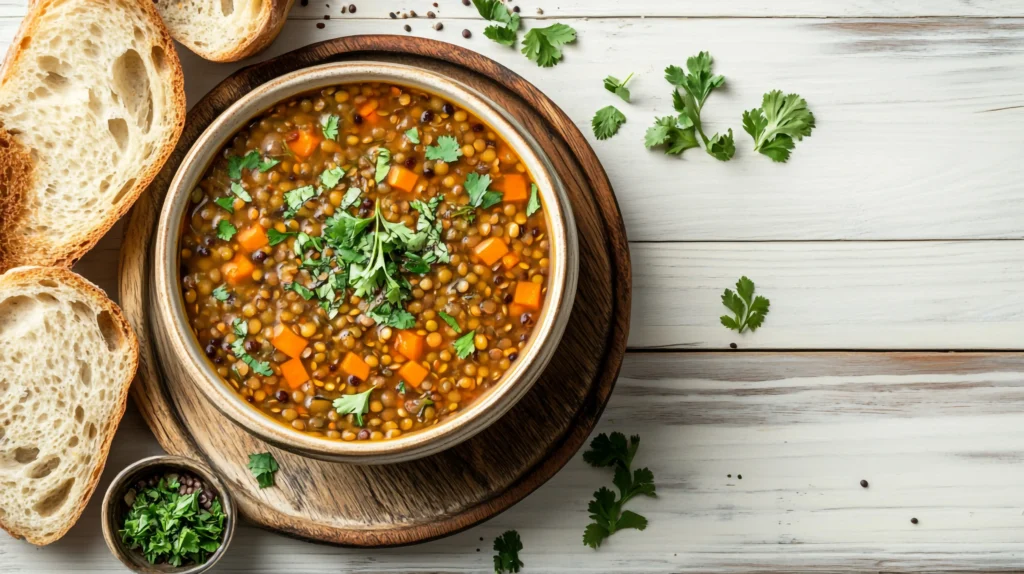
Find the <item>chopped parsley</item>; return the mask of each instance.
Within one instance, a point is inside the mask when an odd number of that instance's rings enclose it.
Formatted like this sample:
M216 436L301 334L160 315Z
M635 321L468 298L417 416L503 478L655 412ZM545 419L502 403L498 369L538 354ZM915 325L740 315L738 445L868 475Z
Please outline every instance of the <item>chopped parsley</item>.
M527 217L531 216L541 209L541 203L539 197L539 190L536 184L531 183L531 190L526 210Z
M247 365L257 374L264 376L271 376L273 373L268 362L263 361L259 361L254 358L245 351L243 338L238 338L232 345L232 352L236 357Z
M228 300L230 296L226 286L222 284L213 290L212 293L213 297L217 300L223 302Z
M300 284L296 282L284 284L284 289L293 291L300 295L304 300L310 300L317 295L311 290Z
M399 305L393 305L388 302L384 302L367 311L367 315L377 323L381 325L399 329L411 329L415 324L415 317Z
M456 138L449 135L444 135L437 138L437 145L427 147L425 151L425 156L427 160L434 161L442 161L448 163L456 162L463 154Z
M724 76L712 74L712 59L709 53L701 51L698 55L688 58L686 63L687 71L677 66L668 66L665 71L665 79L676 88L673 92L673 102L676 111L680 113L680 117L685 116L703 142L707 153L722 161L729 161L736 152L731 128L726 134L714 134L711 138L707 137L703 129L700 114L709 95L724 84Z
M340 166L323 171L320 175L320 181L324 188L329 190L335 188L344 176L345 172Z
M480 176L477 172L472 172L465 178L464 187L469 195L470 201L470 205L483 209L489 208L501 202L503 197L502 193L487 189L491 183L491 179L489 175Z
M348 209L357 204L358 203L362 193L362 189L355 187L351 187L346 192L341 202L340 209Z
M420 144L420 138L419 134L418 129L414 127L406 131L405 135L410 142L414 144Z
M325 138L332 140L337 140L338 135L339 123L340 118L337 115L331 114L322 119L321 126L322 132Z
M420 213L415 231L426 234L425 250L426 254L421 258L426 264L439 263L447 263L451 260L447 246L442 237L443 226L441 221L436 214L438 208L443 198L439 194L425 203L419 200L415 200L411 203L411 207ZM429 268L425 271L418 271L422 273L429 272ZM407 260L410 254L406 254Z
M248 334L248 322L240 318L235 318L232 322L232 328L235 335L240 338L245 338Z
M621 81L617 78L609 75L604 80L604 86L606 90L616 95L626 102L630 102L631 95L629 89L625 86L635 74L631 73L625 79Z
M474 344L475 330L473 330L454 341L454 347L457 354L460 359L466 359L475 352L475 344Z
M614 106L607 106L597 111L592 121L592 127L594 135L598 140L605 140L615 135L619 130L622 124L627 122L626 116Z
M649 149L663 145L667 155L679 155L687 149L699 147L694 127L691 121L684 115L677 116L669 116L656 119L655 125L648 129L645 135L645 146Z
M387 176L390 170L390 164L391 156L390 152L387 148L381 147L378 151L375 170L375 181L378 183L382 182Z
M514 46L517 39L517 33L520 27L520 15L510 11L507 6L498 0L473 0L476 7L481 16L487 20L498 23L488 26L484 31L484 36L504 46Z
M457 334L461 334L462 330L458 323L456 319L444 311L440 311L438 314Z
M230 190L232 194L233 194L243 201L247 203L252 202L252 197L240 184L236 182L232 182L230 186Z
M573 28L564 24L557 23L545 28L533 28L524 36L522 53L530 60L535 62L542 67L551 67L560 62L563 56L561 47L566 44L575 42L577 35Z
M396 388L396 391L400 394L404 395L407 394L407 388L406 384L404 380L400 380Z
M340 415L355 414L356 424L361 427L364 426L363 415L369 411L370 395L374 389L372 388L362 393L341 396L333 401L333 407Z
M615 432L609 436L603 433L594 438L589 449L583 454L584 461L595 467L614 467L613 485L618 489L618 496L611 490L603 486L594 493L594 498L588 505L589 516L593 522L587 525L583 535L583 544L596 549L609 537L617 531L629 528L644 530L648 523L645 517L629 510L623 510L624 505L635 496L642 495L655 497L654 474L647 468L632 470L632 463L639 446L639 436L631 436L627 445L626 437L621 433Z
M259 171L263 172L267 172L275 166L280 163L280 160L272 159L268 159L264 160L261 160L258 166Z
M227 196L214 199L214 203L221 207L229 213L234 213L234 209L233 205L234 199L230 196Z
M298 234L298 232L280 232L273 228L267 229L267 234L270 246L275 246L283 242L290 236L294 236Z
M795 147L794 140L799 141L804 137L809 137L815 125L815 119L812 113L808 110L806 100L795 94L784 95L781 91L776 90L763 95L762 107L743 112L743 126L745 131L753 137L755 145L754 150L767 156L776 162L785 162L789 159L791 150Z
M517 530L510 530L495 538L493 545L493 550L497 553L493 558L495 574L518 573L524 564L519 557L519 552L524 548Z
M249 170L257 168L260 162L260 156L259 152L255 150L250 150L244 157L232 156L228 157L228 167L227 171L229 179L236 180L241 179L243 170Z
M767 298L760 296L754 297L755 286L753 281L744 276L736 282L736 292L726 288L722 296L722 303L735 314L732 318L726 314L720 317L721 323L726 327L741 333L745 330L756 331L762 324L769 311L770 302Z
M216 231L218 238L228 242L237 232L237 228L227 219L223 219L218 222Z
M284 219L289 219L293 217L299 209L301 209L305 202L316 196L316 189L311 185L306 185L285 193L284 198L288 207L284 214Z
M249 454L249 462L247 466L257 480L258 484L261 489L273 486L275 485L275 473L279 470L279 466L272 454L268 453Z

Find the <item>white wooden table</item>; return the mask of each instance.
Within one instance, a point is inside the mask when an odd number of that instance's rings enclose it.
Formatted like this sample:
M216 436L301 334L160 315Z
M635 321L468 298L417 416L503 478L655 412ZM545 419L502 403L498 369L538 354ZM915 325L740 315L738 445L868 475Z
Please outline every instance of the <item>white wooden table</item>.
M303 543L251 527L241 527L220 572L483 572L490 569L492 537L509 528L519 529L527 572L827 571L1014 570L1024 565L1024 357L1009 352L1024 347L1024 7L1020 0L637 0L522 0L526 27L562 20L579 30L579 41L555 69L543 69L483 37L475 12L457 0L394 0L359 0L357 15L340 15L341 1L310 0L310 6L296 6L280 38L260 59L323 39L363 33L412 33L471 47L515 70L551 95L587 134L594 110L616 102L630 120L613 140L593 143L615 186L631 242L635 283L630 353L599 430L641 434L639 461L654 471L660 498L632 504L651 521L647 532L623 531L596 552L580 544L590 494L609 481L607 472L589 468L578 457L539 491L496 519L448 539L403 549L353 550ZM706 111L711 133L733 126L739 150L732 163L720 163L696 149L677 159L643 149L642 135L654 116L672 108L662 68L709 49L729 88L714 94ZM117 435L100 489L77 526L60 543L41 549L0 537L0 572L119 572L99 533L98 500L113 474L130 462L161 450L131 407ZM798 144L790 164L777 165L754 153L740 123L740 111L759 105L762 92L777 88L804 95L819 120L813 137ZM764 329L740 337L718 325L720 292L746 273L773 305ZM77 268L115 296L119 226ZM215 65L182 50L190 104L240 65ZM0 51L5 50L25 11L24 0L0 0ZM603 76L635 74L632 105L623 105L600 87ZM434 32L428 19L390 20L388 11L435 9L446 29Z

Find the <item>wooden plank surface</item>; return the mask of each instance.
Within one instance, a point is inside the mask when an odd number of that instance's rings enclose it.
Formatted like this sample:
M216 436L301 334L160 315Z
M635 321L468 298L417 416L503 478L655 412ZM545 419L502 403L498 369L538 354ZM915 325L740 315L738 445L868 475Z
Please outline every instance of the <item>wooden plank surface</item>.
M647 532L623 531L596 553L580 543L591 491L610 482L609 472L586 467L579 456L531 497L492 521L450 538L410 548L366 551L312 545L246 527L240 529L220 571L262 573L322 571L369 572L483 572L489 568L491 539L507 528L517 528L524 537L526 572L573 572L790 571L794 570L911 572L927 569L1017 569L1024 549L1024 465L1024 371L1020 357L995 354L901 354L813 353L801 354L660 353L630 355L599 430L642 434L638 462L655 472L658 500L638 500L630 506L651 520ZM98 496L75 528L61 542L42 550L0 539L0 572L120 571L96 532ZM119 432L100 489L126 463L156 451L147 430L133 409Z

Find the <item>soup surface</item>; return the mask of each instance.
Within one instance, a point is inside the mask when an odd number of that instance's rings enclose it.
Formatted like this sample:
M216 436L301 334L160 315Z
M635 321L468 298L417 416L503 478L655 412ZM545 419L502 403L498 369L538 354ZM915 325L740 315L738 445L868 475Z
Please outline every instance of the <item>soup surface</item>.
M180 283L190 326L218 374L254 407L293 429L336 440L385 440L435 425L469 405L502 378L527 345L547 291L551 247L537 189L516 153L482 121L438 96L395 84L363 83L330 87L283 102L251 121L215 159L192 194L180 242Z

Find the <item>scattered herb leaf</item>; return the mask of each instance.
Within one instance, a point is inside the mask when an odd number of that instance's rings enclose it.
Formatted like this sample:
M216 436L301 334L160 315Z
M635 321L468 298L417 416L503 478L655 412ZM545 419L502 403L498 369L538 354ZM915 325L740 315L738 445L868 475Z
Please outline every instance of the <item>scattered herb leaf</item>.
M659 146L664 146L666 155L678 155L687 149L699 147L695 130L691 121L684 115L677 116L669 116L656 119L655 125L648 129L645 135L645 146L649 149Z
M244 347L244 340L238 337L232 345L232 353L240 360L250 367L256 373L263 376L272 376L273 372L268 362L257 360L247 353Z
M266 488L275 485L275 473L279 470L279 466L272 454L268 453L249 454L248 468L256 478L260 488Z
M320 175L320 181L324 188L328 190L335 188L344 176L345 172L340 166L323 171Z
M630 102L631 95L629 89L625 86L635 74L631 73L621 82L618 78L609 75L604 80L604 85L605 89L619 97L626 102Z
M390 170L390 164L391 156L390 151L386 148L382 147L378 149L378 153L376 161L375 176L375 181L378 183L382 182L387 176Z
M493 549L497 554L493 557L495 574L518 573L524 564L519 557L519 552L524 548L517 530L510 530L495 538L493 545Z
M338 398L333 401L333 408L341 415L354 414L355 416L357 425L361 427L364 426L363 415L369 411L369 407L370 395L374 389L370 389L362 393L347 395Z
M597 111L592 121L593 133L598 140L604 140L609 138L617 133L621 125L627 121L626 116L614 106L608 106Z
M464 184L464 188L468 194L470 199L469 204L477 208L486 209L491 207L501 202L503 197L502 192L491 191L488 188L491 183L491 179L489 175L482 176L475 172L471 172L466 178Z
M736 292L726 288L721 298L724 305L733 312L734 316L723 315L720 319L722 324L728 328L741 333L745 330L756 331L762 324L769 311L770 302L767 298L760 296L754 297L755 286L753 281L744 276L736 282Z
M425 151L425 156L427 160L434 161L443 161L447 163L451 163L457 161L463 154L460 148L458 141L455 137L448 135L444 135L437 138L437 145L427 147Z
M438 314L457 334L461 334L462 330L458 323L456 319L444 311L440 311Z
M414 144L420 144L420 138L419 134L418 129L414 127L406 131L405 135L410 142Z
M322 119L321 127L324 137L331 140L337 140L338 134L339 122L340 118L336 115L332 114Z
M312 299L316 296L313 291L300 284L296 282L292 282L284 285L285 289L293 291L300 295L303 299L307 301Z
M587 525L583 535L583 543L595 549L606 539L617 531L630 528L644 530L647 525L647 519L637 513L623 509L624 505L636 495L655 496L654 474L647 468L632 470L632 462L639 445L639 437L634 435L627 446L625 436L620 433L612 433L611 438L602 433L593 440L588 451L583 456L585 461L596 467L615 467L613 483L618 490L618 495L604 486L594 493L594 498L588 505L589 517L594 521Z
M530 60L535 62L542 67L551 67L557 64L563 57L561 47L566 44L574 42L577 36L576 31L570 26L563 24L554 24L545 28L533 28L524 36L522 53Z
M294 236L298 234L298 232L280 232L273 228L267 229L267 234L270 246L275 246L281 243L286 240L290 236Z
M233 205L234 199L230 196L227 196L214 199L214 203L221 207L229 213L234 213L234 209Z
M252 199L251 195L237 182L232 182L230 186L230 190L232 194L233 194L246 203L250 203Z
M798 141L810 136L815 124L815 118L808 108L805 100L796 94L783 95L781 91L777 90L764 94L762 108L756 108L743 113L743 129L754 138L755 150L767 156L776 162L785 162L789 159L791 150L795 147L794 140Z
M244 157L234 156L228 157L228 177L233 180L241 179L243 170L247 169L250 170L255 168L259 165L260 159L259 151L251 150Z
M367 316L374 320L377 324L399 329L411 329L415 324L415 317L399 305L393 305L387 301L374 307L367 312Z
M222 284L213 290L212 294L215 299L222 302L227 301L230 296L226 286Z
M248 334L248 322L240 318L235 318L232 322L232 326L234 334L240 338L245 338Z
M362 189L355 187L350 187L343 197L340 207L341 209L345 210L350 208L358 203L362 193Z
M467 333L461 337L454 341L454 347L457 354L460 359L465 359L472 355L475 350L475 345L474 340L475 334L475 330L474 330Z
M263 172L267 172L275 166L280 163L280 160L272 159L261 160L258 166L259 171Z
M541 203L539 197L539 190L536 184L531 183L531 190L526 210L527 217L531 216L541 209Z
M217 229L217 237L225 241L229 241L237 232L237 229L228 219L223 219L218 222Z
M285 193L284 198L288 207L284 214L284 219L290 219L301 209L305 202L316 196L316 189L311 185L306 185Z
M700 114L707 99L713 90L723 85L725 80L723 76L712 74L712 59L709 53L701 51L698 55L686 59L687 72L677 66L668 66L665 71L665 79L677 88L673 93L673 100L676 110L688 118L703 142L707 153L722 161L728 161L733 157L735 150L731 129L727 134L716 134L708 139L702 127Z

